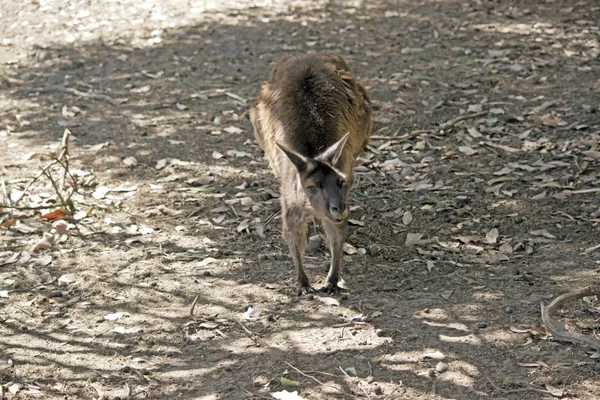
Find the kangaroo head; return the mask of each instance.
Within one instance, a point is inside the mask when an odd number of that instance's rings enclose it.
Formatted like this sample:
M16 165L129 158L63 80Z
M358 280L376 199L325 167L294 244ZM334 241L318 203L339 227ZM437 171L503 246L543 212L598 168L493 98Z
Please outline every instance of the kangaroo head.
M335 167L341 156L349 134L349 132L314 158L306 157L279 143L277 145L296 168L302 189L309 200L315 216L328 219L336 223L342 223L348 214L345 196L348 191L346 187L346 176Z

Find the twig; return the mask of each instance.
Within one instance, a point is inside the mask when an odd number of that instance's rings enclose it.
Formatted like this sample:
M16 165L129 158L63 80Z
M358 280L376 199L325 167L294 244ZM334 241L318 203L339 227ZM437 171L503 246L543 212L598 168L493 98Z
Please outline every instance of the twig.
M256 341L256 335L251 331L246 328L240 321L236 320L235 320L242 328L248 336L252 339Z
M402 382L401 382L394 387L394 389L382 400L387 400L401 385L402 387Z
M346 377L351 378L341 366L338 366L339 368L343 373Z
M24 196L33 183L39 179L43 174L43 172L40 172L30 181L22 192L19 196L15 201L13 208L17 208L17 204L21 201ZM56 159L46 167L47 169L56 163Z
M342 328L357 325L367 325L367 322L359 321L352 321L344 323L343 323L331 326L334 328Z
M12 201L9 196L5 185L5 181L3 177L2 180L1 180L3 192L6 199L7 204L9 208L13 208Z
M320 381L313 376L307 374L298 369L288 362L286 361L285 363L291 368L302 375L306 377L310 378L316 382L321 385L324 385L324 383Z
M271 221L277 216L281 213L281 210L279 210L273 214L266 219L263 230L266 229L266 228Z
M446 129L453 126L459 122L466 120L482 117L488 115L488 111L482 111L477 113L471 114L466 114L453 119L441 124L439 127L441 129Z
M193 316L194 312L194 308L196 307L199 297L199 295L196 295L191 306L189 314L191 315L189 316Z
M61 203L61 206L66 210L69 208L60 190L59 189L57 184L50 173L46 168L42 168L42 172L50 181L57 194L58 197Z
M60 152L59 150L58 156L56 160L60 163L64 170L59 182L59 189L64 190L65 183L67 174L69 173L69 160L68 143L71 133L69 129L65 129L63 135L61 143ZM63 163L62 159L64 161L64 165Z
M600 287L593 287L591 286L584 289L570 293L563 294L555 299L546 307L541 302L541 306L542 321L548 333L552 335L553 339L557 341L569 342L588 346L600 351L600 340L587 335L581 334L577 332L568 332L565 328L564 322L552 320L552 316L557 309L567 302L588 296L596 295L600 296Z
M487 379L490 384L493 388L495 390L501 393L506 394L510 394L526 392L534 392L546 394L552 394L548 391L543 389L529 387L525 388L511 389L504 389L496 385L489 377L490 376L486 376Z
M67 87L57 86L53 86L48 88L34 88L33 91L42 92L46 92L52 90L56 90L71 94L76 96L90 99L107 101L112 105L116 107L120 106L121 102L107 95L94 93L82 92L76 89Z
M394 141L398 140L399 141L419 136L423 134L429 133L433 133L435 131L433 130L414 130L409 133L399 136L379 136L375 135L370 137L370 140L389 141Z

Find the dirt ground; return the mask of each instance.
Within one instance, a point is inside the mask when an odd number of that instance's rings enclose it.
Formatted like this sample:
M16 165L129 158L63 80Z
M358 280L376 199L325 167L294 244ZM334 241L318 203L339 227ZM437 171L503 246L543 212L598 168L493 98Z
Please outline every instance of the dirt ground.
M0 381L3 399L254 399L297 398L283 391L297 391L303 399L600 399L599 353L582 345L550 340L542 325L539 304L599 282L600 274L600 5L595 0L257 1L135 0L86 1L31 0L0 3L0 199ZM253 139L247 111L274 61L283 54L328 51L341 54L366 86L374 104L375 138L358 165L343 273L347 289L339 295L294 295L291 260L281 237L277 184ZM571 331L600 336L600 301L587 296L562 307L557 315ZM69 171L61 194L74 211L60 222L62 204L55 188L61 168L56 162L46 170L53 180L39 172L57 157L65 128L69 130ZM305 261L314 285L322 284L328 259L316 226Z

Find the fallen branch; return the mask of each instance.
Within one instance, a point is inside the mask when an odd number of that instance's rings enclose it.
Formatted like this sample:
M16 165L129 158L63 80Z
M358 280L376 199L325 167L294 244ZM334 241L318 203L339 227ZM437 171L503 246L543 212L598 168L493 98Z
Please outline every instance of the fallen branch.
M395 386L393 390L382 400L387 400L401 385L402 387L402 382L401 382Z
M387 141L399 141L404 140L422 135L423 134L429 133L433 133L435 131L433 130L414 130L409 133L399 136L379 136L375 135L370 137L370 140Z
M324 385L324 383L320 381L313 376L307 374L303 372L297 368L293 366L293 365L286 361L285 363L291 368L302 375L306 377L310 378L316 382L321 385Z
M488 111L482 111L477 113L471 114L466 114L453 119L441 124L439 127L441 129L445 129L449 128L462 121L467 120L473 119L481 117L486 116L488 115Z
M561 321L556 321L551 318L554 312L565 303L588 296L596 295L600 296L600 287L593 287L591 286L575 292L563 294L555 299L546 307L541 302L541 312L542 320L547 332L551 334L554 340L573 343L582 345L586 345L600 351L600 340L593 337L575 332L570 332L565 329L565 323Z
M3 177L1 181L3 193L6 199L6 205L10 208L12 208L12 201L7 191L4 178Z
M84 92L78 90L73 88L58 86L52 86L48 88L35 88L31 91L42 92L47 92L53 90L61 91L70 94L80 97L85 98L105 101L118 108L121 104L121 102L107 95L103 94Z
M196 306L199 299L199 295L196 295L191 306L189 314L192 316L194 315L194 310Z
M528 388L508 389L504 389L495 384L487 375L486 377L493 389L501 393L506 394L510 394L526 392L534 392L546 394L552 394L548 391L543 389L527 387Z

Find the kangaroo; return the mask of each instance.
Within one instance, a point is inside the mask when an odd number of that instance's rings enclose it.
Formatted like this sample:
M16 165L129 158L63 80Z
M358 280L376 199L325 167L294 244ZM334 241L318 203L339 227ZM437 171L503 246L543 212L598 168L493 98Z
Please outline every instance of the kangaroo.
M315 55L285 56L277 61L272 70L268 81L262 85L255 104L249 111L255 137L276 177L280 180L283 231L295 268L299 295L313 291L302 264L302 255L307 243L308 219L314 217L321 221L330 251L331 259L326 285L322 290L332 294L339 291L338 283L348 218L347 200L353 183L353 168L357 158L367 145L372 131L370 100L364 88L340 56L329 54Z

